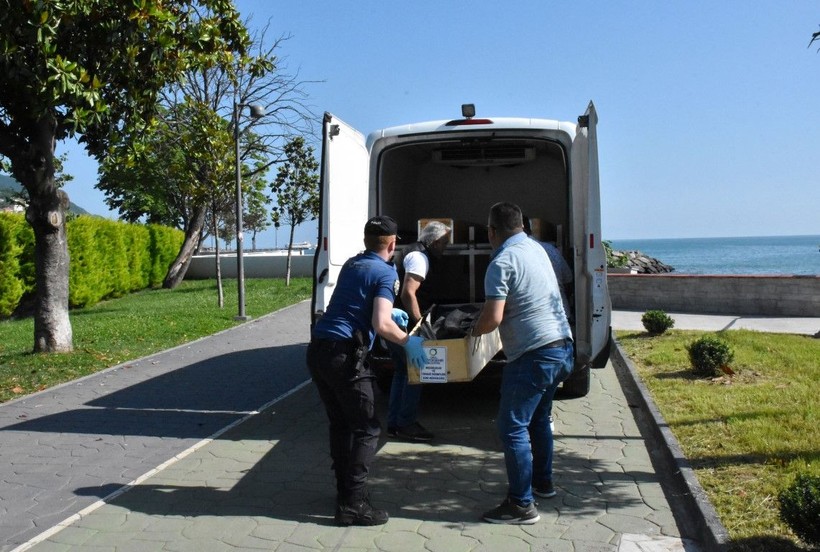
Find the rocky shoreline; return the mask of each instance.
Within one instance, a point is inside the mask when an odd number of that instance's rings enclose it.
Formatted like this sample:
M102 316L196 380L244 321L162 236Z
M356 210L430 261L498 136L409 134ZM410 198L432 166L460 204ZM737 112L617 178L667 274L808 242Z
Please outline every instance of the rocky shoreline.
M659 274L673 272L675 268L666 264L655 258L646 255L639 251L621 251L613 250L612 255L613 265L621 266L625 269L629 269L629 272L643 274ZM626 261L621 260L626 257Z

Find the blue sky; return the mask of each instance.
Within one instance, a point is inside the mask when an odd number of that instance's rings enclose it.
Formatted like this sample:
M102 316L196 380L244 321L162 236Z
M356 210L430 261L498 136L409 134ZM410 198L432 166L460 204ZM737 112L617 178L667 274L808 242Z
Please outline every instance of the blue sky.
M591 99L598 107L603 239L820 234L820 45L807 47L812 33L820 29L820 8L816 1L559 2L553 1L450 1L240 0L235 3L257 29L271 20L267 38L290 34L280 51L289 72L316 83L306 86L317 120L328 110L366 134L382 127L459 116L461 103L474 103L480 116L524 116L574 121ZM97 166L68 144L57 147L69 151L68 170L76 179L66 187L73 201L94 213L108 215L101 193L93 189ZM315 222L297 230L296 241L315 241ZM259 247L272 247L277 239L272 231L258 241ZM279 246L285 245L285 233L280 231Z

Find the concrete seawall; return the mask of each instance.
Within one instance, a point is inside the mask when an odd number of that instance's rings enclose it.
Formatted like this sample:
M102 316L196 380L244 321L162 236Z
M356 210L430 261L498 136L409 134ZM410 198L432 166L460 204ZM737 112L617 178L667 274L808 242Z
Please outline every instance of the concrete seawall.
M287 255L258 252L245 252L243 256L244 273L246 278L284 278L286 274ZM213 255L200 255L194 256L185 278L189 280L215 278L215 259ZM291 277L307 277L312 276L314 255L293 254L292 258L291 271ZM236 278L237 272L237 261L235 253L220 254L220 261L222 276L226 278Z
M820 276L696 275L656 274L609 274L607 279L613 308L625 310L643 310L658 309L670 312L776 316L820 317ZM287 256L279 254L246 252L243 259L246 278L277 278L285 276ZM215 277L215 263L212 254L193 257L186 279L206 279ZM312 275L313 255L296 255L292 257L291 277L308 277ZM222 273L225 278L235 278L237 271L236 256L232 253L220 255Z
M613 308L627 310L643 310L658 309L671 312L687 312L692 313L811 317L820 317L820 277L816 276L699 275L647 274L609 274L607 280Z

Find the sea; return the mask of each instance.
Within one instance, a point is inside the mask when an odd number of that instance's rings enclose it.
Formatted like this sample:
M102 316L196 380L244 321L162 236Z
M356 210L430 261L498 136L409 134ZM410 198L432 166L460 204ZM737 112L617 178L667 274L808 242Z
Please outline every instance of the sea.
M638 251L673 267L676 274L757 275L820 275L820 235L708 238L637 239L610 240L613 249L624 251Z

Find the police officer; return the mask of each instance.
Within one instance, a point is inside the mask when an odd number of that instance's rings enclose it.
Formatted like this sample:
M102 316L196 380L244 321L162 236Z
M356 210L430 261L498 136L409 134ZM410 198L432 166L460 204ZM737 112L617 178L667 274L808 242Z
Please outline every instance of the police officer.
M325 407L329 421L330 450L337 486L336 524L344 526L353 525L367 526L384 524L388 519L387 512L371 507L367 487L369 467L377 449L380 425L376 414L374 396L374 374L364 359L377 334L389 341L403 346L411 363L420 367L426 360L421 337L407 335L395 321L407 324L407 314L392 307L399 287L398 275L390 260L396 247L397 225L391 217L377 216L367 221L364 230L365 251L347 260L340 272L336 288L324 315L314 326L307 352L307 365Z

